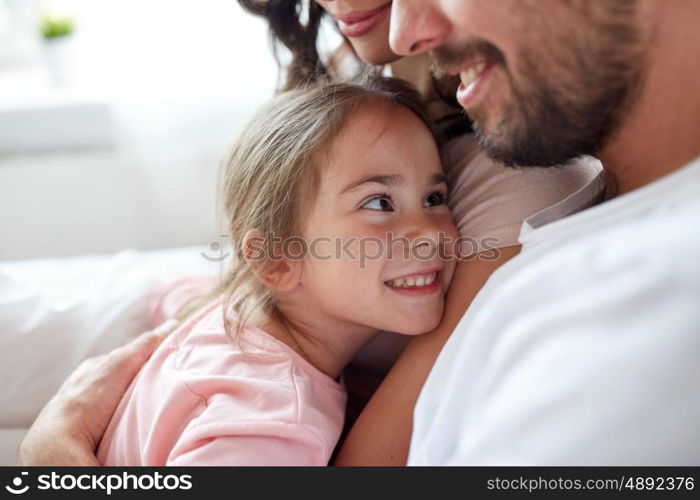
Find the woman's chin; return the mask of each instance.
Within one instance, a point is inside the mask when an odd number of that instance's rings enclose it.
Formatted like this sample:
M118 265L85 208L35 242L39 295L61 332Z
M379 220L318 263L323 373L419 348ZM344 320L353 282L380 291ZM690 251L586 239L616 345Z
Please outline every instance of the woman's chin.
M396 61L402 57L390 51L388 46L382 50L378 50L373 47L365 47L360 42L352 45L356 54L364 63L372 65L382 65L389 64Z

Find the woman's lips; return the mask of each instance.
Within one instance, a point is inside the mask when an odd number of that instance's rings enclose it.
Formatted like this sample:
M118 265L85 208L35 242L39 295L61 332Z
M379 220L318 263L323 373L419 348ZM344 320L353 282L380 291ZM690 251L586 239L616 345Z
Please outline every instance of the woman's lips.
M371 32L390 14L391 1L382 6L366 11L359 11L346 14L342 14L334 15L340 30L343 35L349 38L355 38L363 36Z

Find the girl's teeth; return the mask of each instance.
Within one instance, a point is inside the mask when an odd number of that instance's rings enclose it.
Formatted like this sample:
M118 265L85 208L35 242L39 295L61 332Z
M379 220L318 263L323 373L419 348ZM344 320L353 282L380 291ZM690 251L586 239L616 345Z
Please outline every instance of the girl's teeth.
M405 278L401 278L388 282L389 285L395 287L417 287L426 286L432 284L436 280L437 274L436 272L430 275L426 276L410 277Z

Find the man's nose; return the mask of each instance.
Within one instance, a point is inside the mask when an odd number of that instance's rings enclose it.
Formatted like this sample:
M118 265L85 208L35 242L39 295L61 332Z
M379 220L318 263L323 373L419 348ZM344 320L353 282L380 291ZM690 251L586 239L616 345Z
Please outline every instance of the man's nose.
M436 0L393 0L390 27L390 46L395 53L406 56L430 51L443 44L450 30L450 24L448 20L435 4Z

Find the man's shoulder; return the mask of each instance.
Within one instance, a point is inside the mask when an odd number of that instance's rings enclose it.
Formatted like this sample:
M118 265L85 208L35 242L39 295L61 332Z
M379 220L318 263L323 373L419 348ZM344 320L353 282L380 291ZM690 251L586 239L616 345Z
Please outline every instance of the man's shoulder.
M640 217L620 222L552 248L538 250L520 262L515 257L478 297L444 348L423 391L415 414L414 457L423 456L434 463L509 464L618 464L622 463L663 464L698 462L700 438L696 423L700 413L696 390L700 380L698 364L700 312L700 232L696 230L700 204L688 203L681 207L657 210Z
M698 264L694 259L682 260L697 254L700 249L700 232L698 228L700 220L700 199L678 203L674 200L660 199L656 202L649 202L629 214L623 212L631 207L621 207L619 214L603 205L561 221L561 228L553 227L545 237L524 241L522 255L515 259L515 268L520 268L527 273L534 270L532 263L544 259L552 265L576 265L567 271L587 273L603 270L618 273L634 267L643 273L651 262L666 263L661 269L672 272L689 267L696 268ZM544 231L551 229L545 226Z

